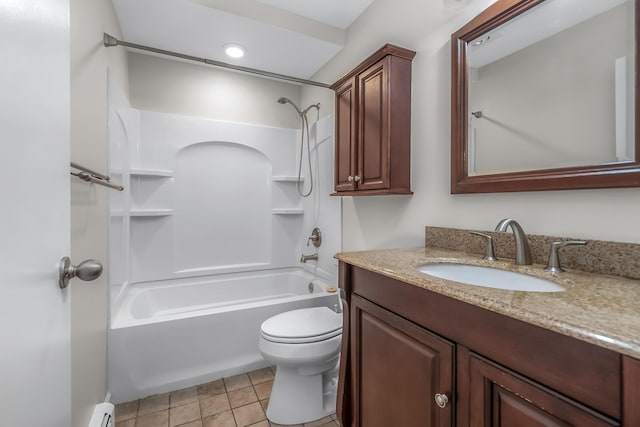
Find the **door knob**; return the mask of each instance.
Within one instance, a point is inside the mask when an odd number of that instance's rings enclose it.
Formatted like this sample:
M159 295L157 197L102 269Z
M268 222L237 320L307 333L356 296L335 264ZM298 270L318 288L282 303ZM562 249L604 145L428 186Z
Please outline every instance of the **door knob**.
M104 267L98 261L90 259L82 262L76 266L72 265L69 257L64 257L60 260L59 267L59 274L58 276L60 289L63 289L67 287L70 279L77 277L84 281L91 281L95 280L101 276Z

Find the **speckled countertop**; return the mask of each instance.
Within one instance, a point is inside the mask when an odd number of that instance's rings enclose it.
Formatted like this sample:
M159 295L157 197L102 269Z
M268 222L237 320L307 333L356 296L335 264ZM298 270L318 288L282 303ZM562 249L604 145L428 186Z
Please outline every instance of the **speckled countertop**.
M349 264L359 267L501 314L640 359L640 281L631 279L572 270L561 273L545 273L542 265L518 266L511 260L489 262L474 254L430 247L338 253L336 258ZM429 276L416 270L417 266L436 262L450 262L486 266L519 272L551 280L566 287L566 291L549 293L514 291L478 287Z

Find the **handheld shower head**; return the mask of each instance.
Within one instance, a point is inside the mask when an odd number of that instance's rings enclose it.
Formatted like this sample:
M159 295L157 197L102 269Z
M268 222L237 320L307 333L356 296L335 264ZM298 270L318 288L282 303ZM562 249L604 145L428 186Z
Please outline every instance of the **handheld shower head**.
M303 197L307 197L312 193L314 185L313 184L313 173L311 159L310 134L309 127L309 122L307 116L308 111L313 108L318 109L318 118L319 120L320 103L310 105L307 109L302 110L291 100L285 97L281 97L277 99L277 103L284 104L288 103L291 104L298 114L301 122L301 133L300 152L298 172L297 187L298 193ZM308 175L310 184L308 192L303 192L303 185L301 176L302 170L303 156L305 135L306 135L307 143Z
M285 97L280 97L277 101L278 103L283 104L290 103L297 112L300 115L304 114L302 112L294 102L289 99Z

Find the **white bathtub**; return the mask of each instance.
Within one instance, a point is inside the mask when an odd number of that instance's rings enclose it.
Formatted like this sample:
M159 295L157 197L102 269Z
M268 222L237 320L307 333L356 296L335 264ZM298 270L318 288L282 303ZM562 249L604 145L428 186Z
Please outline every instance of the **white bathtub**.
M264 320L278 313L294 309L319 306L334 307L338 302L338 294L326 292L327 284L301 269L291 268L132 284L121 299L117 312L112 318L109 333L108 364L109 389L114 403L120 403L155 394L203 383L224 377L268 366L258 350L259 328ZM309 282L313 282L313 291L309 292Z

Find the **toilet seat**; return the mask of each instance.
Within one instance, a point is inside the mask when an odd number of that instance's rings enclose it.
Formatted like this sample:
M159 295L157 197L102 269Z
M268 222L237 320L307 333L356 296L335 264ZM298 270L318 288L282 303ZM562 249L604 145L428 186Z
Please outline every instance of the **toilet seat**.
M261 326L261 335L265 340L278 343L288 343L295 344L316 342L326 340L339 335L342 333L342 315L326 307L316 307L312 308L300 309L278 314L264 321Z

